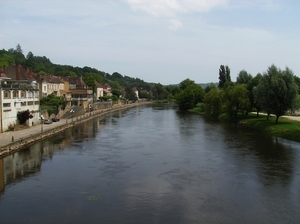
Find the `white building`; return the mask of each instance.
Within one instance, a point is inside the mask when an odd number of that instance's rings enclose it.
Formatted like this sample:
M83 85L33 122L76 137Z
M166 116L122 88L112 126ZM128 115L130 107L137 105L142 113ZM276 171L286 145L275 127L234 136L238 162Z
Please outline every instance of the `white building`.
M30 114L33 115L33 118L28 120L27 125L31 126L39 123L39 85L34 81L23 81L4 79L0 79L0 133L1 133L9 129L10 126L15 126L18 122L17 117L17 113L20 112L29 110Z

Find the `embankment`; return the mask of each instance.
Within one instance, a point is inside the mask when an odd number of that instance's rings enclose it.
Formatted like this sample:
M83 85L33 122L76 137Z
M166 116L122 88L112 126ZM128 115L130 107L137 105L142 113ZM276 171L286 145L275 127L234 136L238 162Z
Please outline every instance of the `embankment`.
M1 144L0 149L0 157L2 157L22 149L27 146L34 143L35 142L56 134L66 129L74 126L78 124L82 123L99 116L102 116L108 113L119 110L143 105L147 104L151 104L153 102L140 102L138 103L128 104L124 105L120 105L114 106L110 108L92 111L79 116L75 117L74 118L65 120L65 122L61 122L59 126L53 127L53 129L51 129L41 132L37 129L33 132L31 131L27 131L30 129L19 130L22 131L26 132L29 134L27 136L14 141L12 141L8 144L2 146Z

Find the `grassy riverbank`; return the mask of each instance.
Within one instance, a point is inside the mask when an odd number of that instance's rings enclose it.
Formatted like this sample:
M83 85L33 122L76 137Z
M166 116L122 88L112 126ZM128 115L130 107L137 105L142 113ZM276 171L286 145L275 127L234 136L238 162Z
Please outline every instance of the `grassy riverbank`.
M300 142L300 122L286 118L282 117L280 117L278 122L276 125L275 121L276 117L271 115L267 121L267 116L262 114L260 114L257 118L256 114L249 114L245 118L240 120L240 123L252 128L263 131L272 135L286 139L295 141Z
M267 115L261 114L257 117L255 113L249 113L244 119L240 113L238 117L235 121L240 124L257 130L265 132L271 135L286 139L295 141L300 142L300 121L289 119L284 117L280 117L278 123L275 123L276 117L271 115L267 121ZM206 116L205 114L200 106L198 106L188 111L195 113ZM219 120L226 122L233 122L226 114L219 115Z

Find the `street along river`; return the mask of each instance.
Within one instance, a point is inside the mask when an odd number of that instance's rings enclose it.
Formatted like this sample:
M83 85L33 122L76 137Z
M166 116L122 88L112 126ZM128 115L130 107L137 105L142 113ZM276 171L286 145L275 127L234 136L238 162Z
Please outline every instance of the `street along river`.
M179 112L176 107L169 105L152 105L121 110L89 121L62 132L48 139L36 143L26 149L8 156L0 160L0 223L212 223L300 223L300 144L272 137L245 127L208 121L200 115Z

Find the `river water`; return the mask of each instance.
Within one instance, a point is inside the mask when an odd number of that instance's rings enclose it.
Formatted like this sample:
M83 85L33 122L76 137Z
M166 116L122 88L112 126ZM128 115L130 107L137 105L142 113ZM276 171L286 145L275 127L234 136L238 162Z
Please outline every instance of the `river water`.
M0 223L300 223L300 144L272 137L245 127L208 121L200 115L179 112L176 107L169 105L153 106L144 106L118 111L74 127L48 139L37 143L24 150L0 159Z

